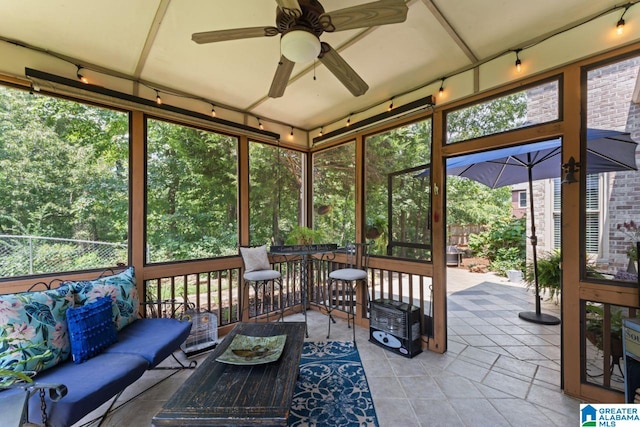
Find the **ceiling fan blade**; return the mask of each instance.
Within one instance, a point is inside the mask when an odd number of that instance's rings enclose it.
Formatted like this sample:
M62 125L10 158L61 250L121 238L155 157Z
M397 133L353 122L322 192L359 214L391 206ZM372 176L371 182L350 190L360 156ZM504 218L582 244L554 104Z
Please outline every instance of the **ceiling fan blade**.
M269 97L273 98L277 98L283 95L288 83L291 74L294 67L295 63L289 60L283 55L281 57L269 91Z
M365 94L369 87L366 83L331 46L324 42L321 42L322 48L319 59L354 96L359 96Z
M192 34L192 40L197 43L200 44L224 41L248 38L263 37L270 37L279 34L278 28L273 27L251 27L247 28L242 28L202 32Z
M406 20L408 8L403 0L382 0L374 2L342 9L322 14L319 19L321 24L326 32L330 32L383 25L402 22Z
M290 15L297 17L302 17L302 11L298 2L298 0L276 0L277 3L281 10Z

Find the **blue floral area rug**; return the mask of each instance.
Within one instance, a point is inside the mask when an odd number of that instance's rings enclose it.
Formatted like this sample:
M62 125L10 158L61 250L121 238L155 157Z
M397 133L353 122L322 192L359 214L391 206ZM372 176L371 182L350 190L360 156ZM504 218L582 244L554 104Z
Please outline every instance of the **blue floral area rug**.
M294 395L288 422L288 426L378 426L374 405L358 351L352 342L328 341L330 342L305 342L300 363L300 372Z

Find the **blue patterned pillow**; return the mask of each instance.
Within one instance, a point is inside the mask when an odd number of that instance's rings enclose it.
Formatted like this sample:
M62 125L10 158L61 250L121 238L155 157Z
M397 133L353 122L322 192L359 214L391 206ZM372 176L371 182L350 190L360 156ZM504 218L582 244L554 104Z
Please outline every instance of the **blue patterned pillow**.
M66 314L68 307L73 307L74 297L71 290L68 286L64 285L56 289L42 291L0 295L0 367L16 371L41 371L51 367L67 359L70 353L70 346L67 328Z
M70 283L76 295L76 306L80 306L95 301L100 297L109 296L113 302L113 319L116 325L118 331L134 321L138 318L139 299L136 285L134 267L129 267L120 273L89 281L83 281Z
M96 301L77 308L69 308L67 312L67 318L72 357L75 363L81 363L100 353L111 344L117 341L116 329L113 321L112 312L112 300L108 297L101 297Z

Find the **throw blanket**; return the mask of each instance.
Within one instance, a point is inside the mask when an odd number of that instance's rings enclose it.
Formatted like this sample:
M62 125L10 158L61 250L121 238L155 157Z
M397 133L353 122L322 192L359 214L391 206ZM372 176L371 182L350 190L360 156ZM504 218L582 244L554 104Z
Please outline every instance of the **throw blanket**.
M357 349L352 342L330 342L305 342L300 365L300 373L293 399L288 422L289 426L378 426L375 409L363 367Z

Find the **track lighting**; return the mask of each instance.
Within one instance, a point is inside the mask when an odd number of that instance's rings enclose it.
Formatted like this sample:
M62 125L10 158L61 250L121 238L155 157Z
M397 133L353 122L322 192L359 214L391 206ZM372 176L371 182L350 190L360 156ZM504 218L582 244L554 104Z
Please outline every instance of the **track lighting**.
M216 114L215 107L212 103L211 111L211 115L212 117L216 117Z
M289 140L293 140L294 136L294 129L292 125L291 128L289 136Z
M522 49L517 49L515 50L516 58L515 65L517 73L521 72L521 67L522 63L519 57L519 53L520 53Z
M264 130L264 127L262 123L260 118L257 117L258 125L261 130Z
M394 107L393 98L391 98L390 103L388 107L388 111L391 111Z
M78 65L77 66L77 76L78 80L85 84L87 84L89 83L88 79L84 76L82 72L81 73L82 67Z
M446 78L444 76L441 80L441 84L439 90L439 97L444 97L444 82Z
M161 105L163 102L157 89L156 92L156 103L159 105Z
M346 125L347 127L351 125L351 115L350 115L347 120L346 123Z
M319 136L323 136L323 127L321 127L319 132Z

